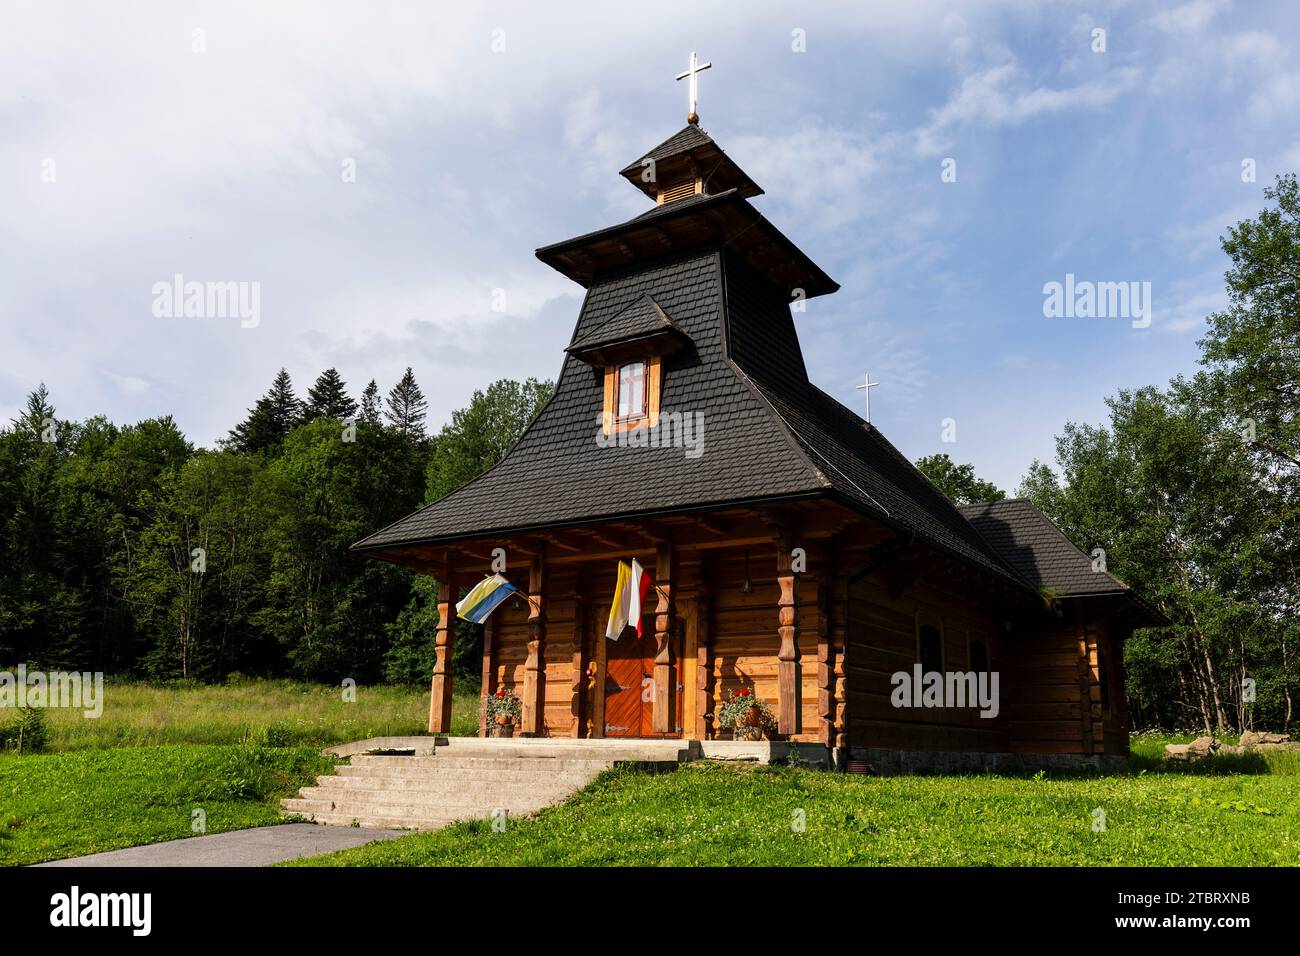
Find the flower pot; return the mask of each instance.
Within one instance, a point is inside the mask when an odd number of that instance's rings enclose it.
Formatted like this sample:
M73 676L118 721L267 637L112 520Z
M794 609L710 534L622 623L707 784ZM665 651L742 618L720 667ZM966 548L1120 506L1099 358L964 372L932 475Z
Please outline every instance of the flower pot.
M504 714L498 714L495 718L495 724L504 726L513 724L510 717Z
M513 737L513 732L514 728L513 724L508 722L504 723L497 723L492 726L490 732L492 737L507 738Z
M746 725L736 726L733 731L733 738L736 740L751 741L758 741L762 739L763 729L761 725Z

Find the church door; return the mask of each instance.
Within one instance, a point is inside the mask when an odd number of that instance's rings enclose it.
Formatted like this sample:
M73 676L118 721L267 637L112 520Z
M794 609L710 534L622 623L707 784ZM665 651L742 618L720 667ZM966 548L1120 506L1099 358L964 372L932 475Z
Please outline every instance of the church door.
M604 714L606 737L658 737L653 728L655 639L651 633L638 639L634 628L627 628L617 642L607 642ZM673 679L679 682L680 646L673 646ZM675 687L672 696L677 717L674 723L679 725L682 693ZM675 733L667 736L680 736L681 731L679 726Z

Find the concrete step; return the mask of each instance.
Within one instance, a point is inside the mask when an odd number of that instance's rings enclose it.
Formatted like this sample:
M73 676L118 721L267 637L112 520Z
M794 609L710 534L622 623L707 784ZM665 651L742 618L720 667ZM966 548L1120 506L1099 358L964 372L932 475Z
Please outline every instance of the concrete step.
M482 756L392 756L358 755L352 758L352 767L397 767L413 769L453 768L490 770L580 771L598 772L611 766L611 760L595 758Z
M479 819L491 817L494 812L504 809L510 816L523 816L547 806L550 800L513 800L452 807L421 803L377 802L362 800L347 802L298 798L288 798L282 801L282 807L289 812L313 816L325 814L354 818L381 816L396 819Z
M395 791L416 791L434 793L462 792L467 793L489 793L512 789L545 790L578 789L590 782L591 776L579 774L557 774L532 778L495 780L485 777L466 779L458 776L423 773L415 775L397 776L390 774L361 773L354 775L319 776L314 785L329 790L370 789L383 789Z
M362 778L423 780L431 783L439 781L455 781L466 784L477 782L487 782L503 784L534 783L555 780L591 780L606 766L549 771L545 770L515 770L489 767L485 768L441 767L397 764L384 766L367 765L351 766L344 765L337 768L337 775L343 778L354 779Z
M511 805L524 802L542 805L557 801L574 792L579 787L513 788L499 788L495 791L461 792L432 792L425 790L412 790L361 788L318 787L301 787L298 799L351 803L355 802L392 803L446 807L472 807L486 805Z
M301 815L309 821L321 825L341 826L345 827L352 826L372 828L422 830L437 829L459 821L455 819L440 817L396 817L373 814L352 815L341 813L320 812Z

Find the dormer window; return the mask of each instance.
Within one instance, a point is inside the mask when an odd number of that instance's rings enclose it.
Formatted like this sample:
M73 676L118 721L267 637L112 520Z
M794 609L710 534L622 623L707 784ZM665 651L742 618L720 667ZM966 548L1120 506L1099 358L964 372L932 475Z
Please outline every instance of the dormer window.
M604 433L609 434L642 427L655 428L659 417L662 365L661 358L656 355L644 358L627 359L605 366L603 411Z
M603 372L602 430L605 435L647 427L656 428L659 416L664 358L689 344L690 340L649 295L643 294L593 328L586 329L565 349L571 356Z
M646 417L647 411L647 361L639 360L621 364L617 370L617 419L621 422L627 422Z

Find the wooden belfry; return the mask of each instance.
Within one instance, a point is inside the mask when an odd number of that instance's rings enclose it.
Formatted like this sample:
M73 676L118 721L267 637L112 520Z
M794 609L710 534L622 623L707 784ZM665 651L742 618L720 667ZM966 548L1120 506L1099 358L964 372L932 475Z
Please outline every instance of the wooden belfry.
M523 699L519 733L529 736L728 738L716 719L729 693L745 688L772 711L766 738L823 745L835 752L1113 754L1123 747L1122 674L1111 672L1104 701L1093 660L1121 661L1124 638L1155 613L1115 578L1091 573L1090 562L1025 501L956 509L873 426L809 381L790 304L835 292L839 285L750 203L764 192L698 123L698 75L712 65L690 54L688 123L620 171L653 205L634 218L538 249L538 258L586 290L553 397L501 462L472 482L359 542L354 550L434 575L441 585L429 731L450 732L457 594L486 576L503 548L507 577L522 597L500 605L485 624L481 693L510 689ZM890 675L919 661L923 635L928 659L951 671L978 659L1003 672L1009 698L997 717L897 710L890 703ZM611 641L605 633L619 563L634 559L655 578L642 629ZM690 449L679 442L683 417L701 423L702 444ZM1038 591L1050 586L1067 615L1047 614ZM654 433L653 443L618 440Z

